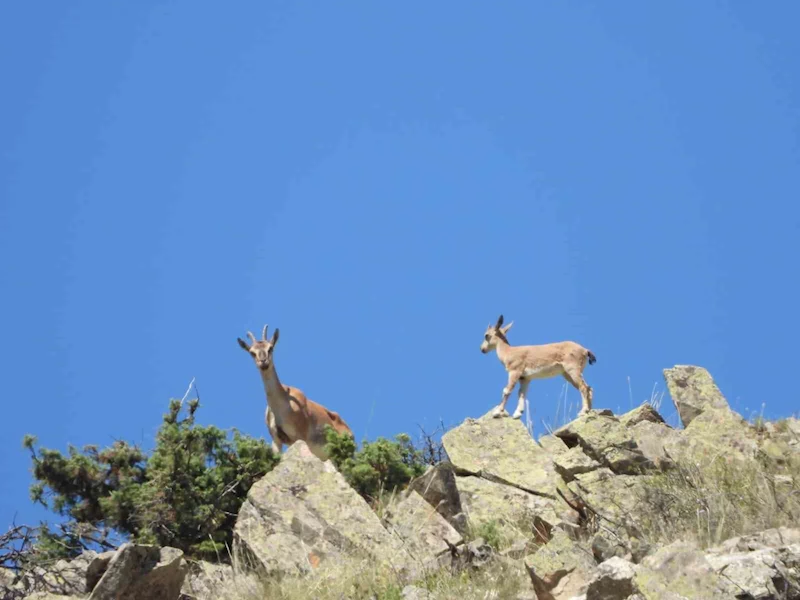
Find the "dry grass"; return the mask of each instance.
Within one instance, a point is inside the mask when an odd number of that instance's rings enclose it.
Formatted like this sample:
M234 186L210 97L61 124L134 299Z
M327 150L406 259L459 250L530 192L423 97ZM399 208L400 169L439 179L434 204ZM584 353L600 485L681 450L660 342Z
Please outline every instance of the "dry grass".
M308 576L284 577L280 579L266 579L259 582L251 578L240 577L213 591L215 597L224 600L305 600L311 598L318 600L402 600L402 589L408 584L402 581L391 570L378 568L373 560L351 560L345 562L327 563ZM500 600L514 597L521 592L531 590L530 581L521 560L511 561L498 560L479 570L464 570L456 574L445 569L421 578L412 585L430 591L438 600Z
M761 453L756 460L737 460L719 456L707 462L679 461L674 469L650 477L640 500L648 508L640 512L646 517L641 522L642 531L651 543L666 543L679 539L696 541L701 547L713 546L731 537L749 534L779 526L797 527L800 522L800 458L794 452L779 459Z

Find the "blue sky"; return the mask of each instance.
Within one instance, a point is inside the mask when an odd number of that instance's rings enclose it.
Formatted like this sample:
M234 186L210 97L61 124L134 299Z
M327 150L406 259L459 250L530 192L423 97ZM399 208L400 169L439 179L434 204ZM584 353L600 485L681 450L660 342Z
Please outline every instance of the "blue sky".
M599 360L585 372L597 407L623 411L664 389L662 368L688 363L707 366L734 407L746 414L788 415L800 406L794 376L800 356L797 306L800 209L800 39L796 34L800 6L792 2L585 2L425 3L155 2L4 2L0 12L0 251L3 432L0 442L0 524L46 516L28 502L29 462L20 440L30 432L49 448L126 439L149 447L167 405L195 376L202 403L198 420L266 437L264 393L256 368L235 339L266 324L282 329L275 360L281 378L342 415L361 439L457 423L487 413L498 401L506 377L498 359L478 352L484 328L501 313L516 323L510 339L515 345L573 339L591 348ZM554 417L563 379L532 383L529 393L537 437Z

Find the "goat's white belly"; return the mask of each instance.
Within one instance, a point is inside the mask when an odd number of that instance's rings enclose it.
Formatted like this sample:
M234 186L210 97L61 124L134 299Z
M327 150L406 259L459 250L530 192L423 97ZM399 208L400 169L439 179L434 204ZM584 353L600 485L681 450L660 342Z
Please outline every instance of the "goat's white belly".
M522 375L527 379L536 379L547 378L559 375L562 371L559 365L546 365L548 366L533 367L525 369Z

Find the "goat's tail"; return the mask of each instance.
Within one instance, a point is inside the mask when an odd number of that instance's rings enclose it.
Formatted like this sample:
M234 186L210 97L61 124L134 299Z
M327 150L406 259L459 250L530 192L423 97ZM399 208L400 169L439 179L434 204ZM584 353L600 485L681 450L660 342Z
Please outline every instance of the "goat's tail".
M587 350L587 351L588 362L590 366L596 362L596 356L589 350Z

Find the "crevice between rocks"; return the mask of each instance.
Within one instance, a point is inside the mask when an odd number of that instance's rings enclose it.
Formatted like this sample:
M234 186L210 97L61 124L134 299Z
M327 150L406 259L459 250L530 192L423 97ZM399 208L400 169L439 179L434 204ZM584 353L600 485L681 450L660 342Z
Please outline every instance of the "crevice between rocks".
M482 470L475 472L454 466L454 471L456 475L464 477L469 476L481 478L491 482L515 488L527 493L548 499L557 500L556 496L546 493L527 488L504 479L489 472L486 472Z

